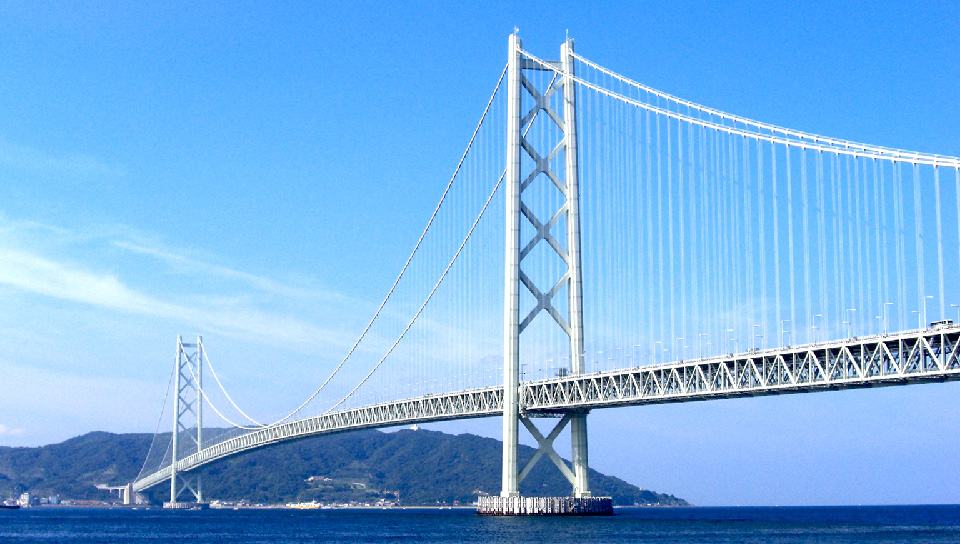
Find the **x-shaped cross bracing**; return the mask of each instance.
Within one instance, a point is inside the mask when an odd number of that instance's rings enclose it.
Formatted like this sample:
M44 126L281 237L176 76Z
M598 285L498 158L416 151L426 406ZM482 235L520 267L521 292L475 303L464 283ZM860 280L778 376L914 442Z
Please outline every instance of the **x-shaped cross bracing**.
M559 220L568 214L568 189L551 166L556 157L565 149L565 136L558 142L547 156L541 156L534 147L525 137L521 136L519 145L534 163L534 168L524 179L520 186L521 195L540 174L545 175L564 197L564 202L548 222L543 223L529 207L521 199L520 212L536 230L533 237L520 252L519 258L520 262L542 241L547 243L569 268L562 277L544 294L522 270L518 271L521 282L537 301L536 305L519 324L519 332L523 331L541 311L547 311L564 332L571 334L570 325L556 309L553 304L553 298L570 279L569 269L570 263L569 254L552 232ZM526 127L537 115L540 111L546 112L560 130L564 130L565 124L550 105L550 100L560 87L551 84L545 93L540 93L526 77L522 75L521 84L535 101L534 105L521 120L521 127Z
M541 94L525 75L521 75L521 84L535 101L535 104L521 120L521 127L525 126L536 116L538 111L545 111L548 115L563 132L565 124L564 123L550 105L550 100L555 93L562 87L560 86L551 84L545 93Z
M561 328L569 335L570 333L570 327L566 320L559 313L552 304L552 299L569 278L569 272L565 273L549 292L545 294L540 291L533 283L525 273L521 270L519 276L522 283L531 293L537 300L537 304L528 314L520 324L519 329L521 333L533 320L538 315L541 310L546 310Z
M575 485L575 477L573 473L555 451L553 447L553 443L557 437L570 421L573 415L572 413L566 413L546 438L542 434L528 417L521 417L520 420L533 437L538 441L538 448L533 457L529 460L520 473L518 477L518 481L522 481L534 467L543 455L547 455L564 475L572 485Z
M197 488L199 487L198 484L199 472L188 472L178 471L175 477L181 486L178 486L175 499L178 499L185 491L189 491L197 501L202 496Z
M560 245L558 240L552 235L552 230L561 217L567 212L567 204L565 203L546 224L541 223L534 213L521 201L521 212L530 222L536 230L536 234L520 252L520 257L521 261L541 240L548 242L562 260L569 265L569 259L568 252Z
M568 196L566 187L559 179L555 172L552 171L551 163L564 148L564 143L562 139L546 157L541 156L525 137L521 136L521 146L535 164L533 171L525 178L521 184L521 192L527 188L539 174L543 173L549 178L557 189L563 194L565 198Z

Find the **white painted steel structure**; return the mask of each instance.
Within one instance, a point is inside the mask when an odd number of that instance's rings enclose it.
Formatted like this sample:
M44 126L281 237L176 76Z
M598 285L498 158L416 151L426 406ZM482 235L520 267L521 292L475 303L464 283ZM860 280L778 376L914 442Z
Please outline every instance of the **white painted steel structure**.
M175 361L175 397L172 442L172 459L179 459L190 453L201 450L203 442L203 417L202 361L203 355L202 337L198 336L195 343L184 343L182 337L177 337L177 352ZM180 472L175 462L171 465L170 484L170 504L176 504L185 491L190 493L197 502L203 502L202 478L199 472Z
M753 396L813 392L960 380L960 326L951 326L833 342L790 347L778 350L753 351L720 357L597 373L592 373L524 383L518 388L519 412L524 417L563 415L562 422L587 409L594 409ZM226 440L181 459L176 466L177 473L192 471L204 465L233 455L279 443L344 431L448 420L500 416L503 410L503 388L495 387L411 399L336 412L285 423ZM169 480L171 471L169 466L133 482L133 490L139 492Z
M500 415L503 409L503 390L500 386L410 399L333 412L313 417L287 422L230 438L180 459L175 466L176 473L191 471L211 462L244 452L278 443L338 432L444 420L486 417ZM134 482L134 491L141 491L168 480L171 474L171 467L167 466Z
M521 404L527 412L562 411L572 408L600 408L819 391L959 380L960 376L960 326L953 326L880 336L760 351L751 351L734 355L599 373L528 383L521 390Z
M293 412L267 425L247 417L216 380L228 402L254 426L235 425L209 403L234 429L204 445L201 404L208 399L201 388L202 343L185 344L178 338L172 454L142 472L131 488L138 492L170 480L172 503L188 489L199 502L203 500L198 468L223 458L269 445L331 433L444 420L503 416L502 501L517 503L520 483L540 459L549 458L572 484L574 499L590 498L586 417L590 409L960 380L960 326L945 319L945 285L958 275L951 250L960 240L960 159L860 144L781 128L720 112L653 90L574 54L572 39L562 44L559 61L544 61L523 50L517 34L509 37L508 62L446 190L403 269L358 340L319 388ZM344 404L375 374L413 326L454 265L501 185L504 193L503 384L428 395L403 393L412 397L346 409ZM349 391L320 415L293 420L338 375L380 315L428 235L503 83L506 87L504 156L498 156L492 176L500 178L438 279L387 350ZM588 373L585 362L584 298L590 307L591 329L616 328L643 337L653 350L643 357L656 364L673 343L671 359L683 359L684 342L697 338L699 358L639 367L639 350L630 368ZM540 314L561 345L549 355L570 362L539 375L550 378L522 381L521 346L537 345L530 326ZM930 328L887 334L892 306L902 329L911 307L922 325L927 323L928 286L925 278L924 239L935 243L940 322ZM956 181L957 239L944 228L941 179L950 169ZM871 309L877 309L884 333L820 343L819 334L851 336ZM770 347L772 335L781 347L704 357L702 339L713 337L715 354L727 343ZM585 258L581 240L581 198L606 229L583 227L595 259ZM524 468L518 463L520 425L536 439L539 449ZM558 456L552 444L567 425L571 430L572 465ZM607 116L584 124L582 149L577 135L578 91L583 95L580 116L593 110ZM619 257L618 249L635 250L634 259L605 266L596 244ZM591 276L586 286L611 285L616 301L594 292L584 297L583 259ZM629 190L616 192L602 205L598 194L619 179L625 179ZM626 271L638 297L626 297L624 278L604 274L615 267ZM531 419L560 419L545 436ZM544 260L560 269L556 276L535 273ZM600 336L591 349L625 345ZM816 343L787 346L802 331ZM600 160L582 162L581 149L598 153ZM778 326L764 344L765 320ZM437 363L423 351L412 362ZM537 193L536 182L550 190L551 199ZM635 226L631 237L617 232ZM623 321L634 312L644 319ZM620 241L605 246L606 236Z
M576 118L576 90L574 80L573 40L567 40L561 47L561 61L551 65L562 68L561 83L541 90L524 73L544 69L523 56L520 38L514 33L509 39L508 84L506 195L506 244L504 276L504 373L505 395L503 427L502 497L519 497L519 484L543 453L548 453L572 485L574 497L589 497L586 412L578 412L561 421L549 436L554 437L570 422L573 469L569 470L552 451L552 437L548 442L528 419L521 419L518 397L520 378L520 343L524 331L541 312L546 312L569 339L569 353L572 375L584 372L581 254ZM566 271L552 285L540 286L522 269L521 264L540 243L547 244L562 261ZM538 216L533 207L526 204L522 195L542 175L561 193L563 202L547 221ZM549 142L547 149L537 149L537 143L525 135L538 117L553 123L562 135L558 143ZM538 455L521 471L518 464L519 420L539 442ZM537 304L521 319L520 290L522 285L534 298ZM566 287L568 297L567 316L557 309L553 299ZM564 243L554 237L553 230L562 217L566 230ZM551 96L562 91L562 117L551 105ZM553 159L563 153L563 181L552 166ZM527 240L523 240L521 224L525 219L535 230ZM522 113L522 99L525 94L532 98L533 106ZM533 167L527 172L522 170L522 156L529 158Z

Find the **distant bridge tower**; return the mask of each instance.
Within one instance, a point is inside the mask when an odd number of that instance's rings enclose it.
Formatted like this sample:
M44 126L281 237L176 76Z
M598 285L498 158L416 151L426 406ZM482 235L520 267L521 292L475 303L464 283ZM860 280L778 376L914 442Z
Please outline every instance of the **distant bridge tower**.
M503 456L501 497L491 497L483 513L538 513L528 510L536 501L524 501L519 492L519 484L544 454L551 459L573 486L573 502L591 503L588 479L587 410L567 413L545 438L520 409L519 396L520 368L520 340L524 331L540 313L545 311L569 339L570 372L577 374L584 372L583 324L575 81L569 77L574 71L573 40L567 40L561 47L561 61L549 63L564 74L558 83L541 90L524 73L548 68L523 56L520 39L515 33L509 37L507 150L506 157L506 236L505 269ZM520 265L539 243L546 243L565 264L565 272L554 285L537 285ZM539 176L543 176L562 194L562 203L551 217L537 217L534 207L525 205L524 193ZM526 138L527 130L540 115L556 125L562 135L554 147L536 150L536 140ZM519 423L523 424L539 443L538 452L521 471L518 462ZM573 466L571 470L555 452L551 443L569 422L571 429ZM525 287L536 300L535 306L521 320L520 293ZM565 288L568 296L566 317L554 306L553 298ZM565 241L558 240L551 231L561 219L565 219ZM535 232L526 240L522 240L521 221L528 221ZM555 112L551 99L557 92L562 93L562 113ZM553 166L554 160L562 152L563 171L561 176ZM533 106L527 111L523 111L523 95L533 98ZM557 498L560 502L569 503L570 498ZM533 166L524 172L524 162Z
M203 436L202 417L203 394L202 389L202 366L203 352L202 337L198 336L195 344L184 343L182 337L178 336L175 363L175 398L170 471L170 501L164 504L165 508L191 507L195 504L182 502L178 499L187 491L191 494L197 503L203 503L202 482L199 470L188 472L178 471L178 461L202 449L202 440Z

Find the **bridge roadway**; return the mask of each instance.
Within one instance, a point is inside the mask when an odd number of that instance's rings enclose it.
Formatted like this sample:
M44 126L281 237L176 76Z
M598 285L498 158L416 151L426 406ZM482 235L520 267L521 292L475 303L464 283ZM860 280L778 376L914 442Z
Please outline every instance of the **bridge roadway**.
M960 324L950 325L898 333L748 352L708 358L525 382L520 384L521 410L528 416L540 416L593 409L741 397L960 380ZM334 412L256 430L218 442L180 460L177 471L188 471L220 459L277 443L343 431L437 421L497 416L503 411L503 388L498 386L401 400ZM171 470L167 466L134 482L133 491L142 491L169 479Z

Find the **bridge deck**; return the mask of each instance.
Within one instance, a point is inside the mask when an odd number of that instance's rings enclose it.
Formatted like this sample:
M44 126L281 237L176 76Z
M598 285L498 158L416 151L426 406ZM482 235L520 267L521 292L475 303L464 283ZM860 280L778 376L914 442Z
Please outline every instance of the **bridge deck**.
M520 384L521 409L530 415L625 406L818 391L954 380L960 380L960 324L945 327L760 351L636 368L560 377ZM187 471L232 455L277 443L336 432L435 421L496 416L502 414L503 390L498 386L402 400L324 414L254 431L222 441L180 460L177 470ZM134 491L142 491L169 479L171 471L168 466L133 483Z
M895 385L936 381L960 380L960 326L910 331L898 334L856 338L840 341L734 354L728 356L566 377L526 383L521 386L521 404L529 412L583 409L793 393L813 392L827 390Z

